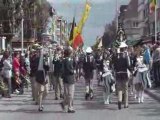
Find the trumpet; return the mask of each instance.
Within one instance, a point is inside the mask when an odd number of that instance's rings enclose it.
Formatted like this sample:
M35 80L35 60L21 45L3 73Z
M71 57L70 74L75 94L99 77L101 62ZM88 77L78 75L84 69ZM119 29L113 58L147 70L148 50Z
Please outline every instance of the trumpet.
M61 55L57 54L56 54L54 58L56 60L60 60L61 59Z

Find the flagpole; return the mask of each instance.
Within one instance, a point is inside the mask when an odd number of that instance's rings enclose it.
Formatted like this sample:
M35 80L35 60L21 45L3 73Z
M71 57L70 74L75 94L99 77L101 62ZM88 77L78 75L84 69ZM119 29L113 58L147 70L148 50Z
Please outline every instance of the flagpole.
M155 11L155 42L157 42L157 0L156 0Z
M77 11L77 6L75 6L74 11L74 16L72 17L76 17Z
M118 32L118 0L116 0L116 26Z

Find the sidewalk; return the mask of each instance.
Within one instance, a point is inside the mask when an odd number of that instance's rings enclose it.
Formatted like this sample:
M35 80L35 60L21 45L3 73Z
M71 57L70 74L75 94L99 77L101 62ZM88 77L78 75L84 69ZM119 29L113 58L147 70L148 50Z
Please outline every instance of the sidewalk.
M152 97L160 102L160 87L158 88L153 88L145 90L146 93Z

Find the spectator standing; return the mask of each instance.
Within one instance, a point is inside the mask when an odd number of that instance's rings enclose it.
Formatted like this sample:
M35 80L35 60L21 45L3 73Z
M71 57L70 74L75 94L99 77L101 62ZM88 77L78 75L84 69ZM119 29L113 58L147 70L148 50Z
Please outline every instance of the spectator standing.
M12 67L11 60L9 58L10 54L9 56L9 52L6 52L4 56L3 69L3 74L4 82L7 83L8 89L8 93L7 97L10 98L11 98L12 88L11 82L12 72Z
M153 52L153 70L155 85L155 87L159 87L160 85L160 42L157 42L156 46L155 44L155 50Z

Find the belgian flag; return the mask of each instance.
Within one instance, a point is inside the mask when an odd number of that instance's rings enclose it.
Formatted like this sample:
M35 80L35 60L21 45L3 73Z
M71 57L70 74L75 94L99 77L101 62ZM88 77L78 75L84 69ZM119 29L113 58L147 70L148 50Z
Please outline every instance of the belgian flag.
M150 6L149 4L150 12L151 13L153 13L155 11L157 3L157 0L150 0Z
M73 19L73 20L70 32L69 39L69 45L72 45L74 38L74 30L76 25L75 18L74 16Z

